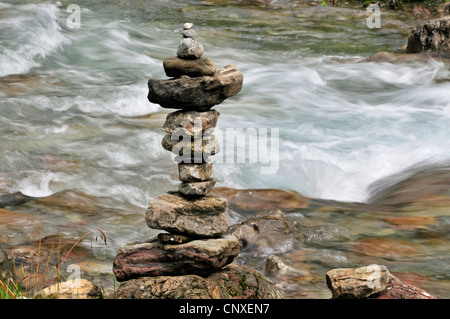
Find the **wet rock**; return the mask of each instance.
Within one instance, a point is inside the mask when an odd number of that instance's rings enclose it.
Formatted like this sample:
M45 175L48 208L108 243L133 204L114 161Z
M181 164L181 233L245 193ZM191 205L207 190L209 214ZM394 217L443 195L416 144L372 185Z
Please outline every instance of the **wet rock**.
M38 293L37 298L52 299L101 299L103 298L101 289L89 281L85 279L79 279L79 281L73 280L55 284L42 290Z
M327 286L331 291L334 299L424 299L435 299L435 297L421 289L401 281L390 273L385 265L368 265L370 266L353 269L347 268L334 269L326 273L326 278Z
M120 248L113 264L113 271L118 281L125 281L139 277L154 276L179 275L188 275L193 274L206 276L222 268L233 261L234 257L238 256L241 246L239 240L233 236L226 236L221 238L193 240L187 243L175 245L163 244L157 239L141 242L136 242L130 243Z
M189 198L174 194L167 194L150 201L145 215L145 219L149 227L155 229L161 229L173 233L180 233L188 236L201 237L216 237L225 233L228 228L228 224L225 213L226 207L226 200L221 198L209 195L202 197L195 197Z
M275 238L281 234L287 234L290 230L290 226L284 214L281 210L271 210L259 213L250 217L240 224L231 225L226 234L234 235L241 241L244 246L261 241L266 241L273 237Z
M190 37L187 37L182 39L178 47L177 51L177 55L179 58L186 59L199 59L202 55L204 51L204 49L203 45ZM190 30L191 32L194 30Z
M408 38L408 42L406 50L406 53L416 53L428 50L439 52L450 52L450 16L446 16L439 19L431 20L421 26L414 28Z
M116 299L281 299L285 297L284 292L276 286L266 277L256 270L248 267L231 264L221 270L205 278L196 275L174 276L145 277L128 281L121 285L109 298Z
M15 206L23 204L29 201L31 201L35 199L34 197L28 196L20 192L16 192L11 194L0 195L0 208L2 208L8 206Z
M195 182L202 181L206 180L210 178L212 174L212 169L213 165L211 161L205 163L199 164L188 164L182 163L178 165L179 177L180 181L187 182Z
M216 110L211 110L206 112L188 111L179 111L173 112L167 115L166 120L163 126L162 130L168 134L176 136L192 136L196 137L204 135L211 135L216 127L218 118L221 114Z
M206 161L209 157L209 156L214 155L220 152L220 147L215 135L199 137L195 138L190 136L184 136L180 139L172 140L173 136L170 134L166 134L163 138L161 144L165 150L169 151L173 153L178 156L185 158L184 162L193 163L201 163Z
M166 80L154 79L150 79L148 82L149 91L148 96L149 101L160 105L165 108L170 108L188 110L207 111L213 106L221 103L226 99L237 94L241 91L243 82L243 75L234 64L230 64L210 76L193 77L183 76L179 78Z
M212 178L210 179L205 181L193 182L183 182L179 185L178 190L179 194L186 196L204 196L208 194L213 188L216 182L216 180Z
M241 214L248 215L252 215L264 211L275 209L279 209L285 212L297 211L308 207L311 200L308 198L294 191L289 191L274 189L235 189L222 187L222 188L214 188L211 194L218 196L224 197L228 200L228 204L231 209Z
M431 11L427 9L427 8L422 5L418 6L415 6L412 11L412 12L415 17L422 18L427 18L431 16L432 15Z

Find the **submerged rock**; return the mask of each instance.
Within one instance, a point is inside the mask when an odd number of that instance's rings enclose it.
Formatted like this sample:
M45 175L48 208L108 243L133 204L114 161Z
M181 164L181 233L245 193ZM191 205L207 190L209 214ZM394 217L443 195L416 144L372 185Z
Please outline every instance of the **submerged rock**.
M347 268L334 269L326 273L326 279L327 285L333 295L332 299L424 299L435 299L435 297L423 290L419 288L403 282L391 274L384 265L368 265L370 266L353 269Z
M231 209L241 214L248 215L252 215L264 211L275 209L279 209L285 212L297 211L308 207L311 201L312 200L294 191L289 191L274 189L235 189L223 187L213 189L212 194L218 196L224 197L228 200L228 204Z
M284 214L281 210L271 210L262 212L250 217L240 224L231 225L227 232L227 234L235 235L241 241L244 246L261 241L265 242L273 237L288 233L290 230L290 226Z
M113 271L116 277L117 281L124 281L139 277L154 276L179 275L187 275L194 274L206 276L220 269L233 261L234 257L238 256L241 246L239 240L233 236L226 236L221 238L194 240L186 243L174 245L166 244L161 243L158 239L154 239L147 241L132 242L120 248L113 264Z
M286 297L282 290L272 283L272 281L256 270L248 267L231 264L221 270L205 278L196 275L145 277L130 280L121 285L109 298L114 299L282 299Z
M79 279L79 281L73 280L55 284L42 290L37 294L37 298L52 299L101 299L103 298L101 289L96 285L85 279Z
M0 195L0 208L2 208L8 206L15 206L23 204L27 202L35 199L34 197L28 196L20 192L16 192L11 194Z

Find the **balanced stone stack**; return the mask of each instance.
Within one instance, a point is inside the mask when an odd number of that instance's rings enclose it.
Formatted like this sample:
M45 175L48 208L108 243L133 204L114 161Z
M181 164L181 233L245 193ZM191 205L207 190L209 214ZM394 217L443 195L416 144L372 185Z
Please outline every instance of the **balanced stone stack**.
M153 239L130 243L120 248L114 262L113 270L118 282L140 277L172 275L196 275L207 276L230 264L239 253L241 246L239 239L234 236L224 235L228 228L226 214L227 200L209 194L216 182L212 175L212 163L209 157L219 152L219 145L213 133L220 113L216 110L210 110L213 106L238 93L242 89L243 75L232 63L219 71L211 59L202 57L204 50L203 46L195 40L198 36L191 23L185 23L181 33L183 37L177 51L177 56L168 58L163 61L164 70L170 79L149 79L148 84L148 98L150 102L158 104L165 108L180 109L168 115L162 129L166 134L162 141L162 147L176 155L180 184L177 192L172 192L150 201L145 216L146 223L151 228L165 231Z

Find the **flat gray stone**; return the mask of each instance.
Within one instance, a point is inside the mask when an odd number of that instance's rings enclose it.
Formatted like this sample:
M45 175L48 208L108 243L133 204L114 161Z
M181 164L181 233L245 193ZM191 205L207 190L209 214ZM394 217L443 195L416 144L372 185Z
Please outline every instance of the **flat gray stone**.
M226 99L239 93L242 88L244 77L234 64L230 64L210 76L204 76L196 77L182 76L178 78L170 79L149 79L148 84L149 91L148 98L150 102L159 104L162 108L170 108L188 110L193 110L201 112L210 110L213 106L221 103Z
M239 240L233 236L226 236L219 238L194 240L187 243L175 245L163 244L157 239L153 239L146 241L140 241L129 243L119 249L113 264L113 271L117 280L119 282L141 277L153 276L182 275L198 275L207 276L219 270L232 262L235 257L239 254L241 245Z
M146 224L151 228L164 230L171 233L195 237L218 237L225 233L228 229L228 223L225 212L227 205L227 201L222 198L209 195L201 197L186 197L176 194L166 194L159 197L149 202L145 215Z
M187 29L189 30L183 30L180 32L183 36L183 37L187 38L191 38L194 39L198 37L198 35L195 30L191 29Z

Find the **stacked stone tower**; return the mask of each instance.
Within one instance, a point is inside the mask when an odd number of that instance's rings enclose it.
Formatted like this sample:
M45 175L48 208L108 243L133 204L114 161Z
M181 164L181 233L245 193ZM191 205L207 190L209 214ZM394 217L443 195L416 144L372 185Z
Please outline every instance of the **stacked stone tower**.
M229 228L226 216L227 200L209 194L215 184L215 179L211 177L213 165L209 157L219 152L220 148L213 133L220 113L210 108L239 92L242 88L243 76L233 63L217 71L212 59L202 57L204 50L203 46L195 40L198 36L190 23L185 23L181 32L183 37L177 51L177 56L165 59L163 64L166 74L170 79L150 79L148 83L149 91L148 98L150 102L157 103L165 108L179 109L168 115L162 129L166 134L162 141L163 148L173 153L177 162L180 183L177 191L160 196L149 203L145 216L146 223L150 228L166 231L149 240L130 243L120 248L113 265L113 270L118 282L140 277L172 275L188 275L192 274L207 276L217 271L233 261L239 253L241 245L237 237L224 235Z

